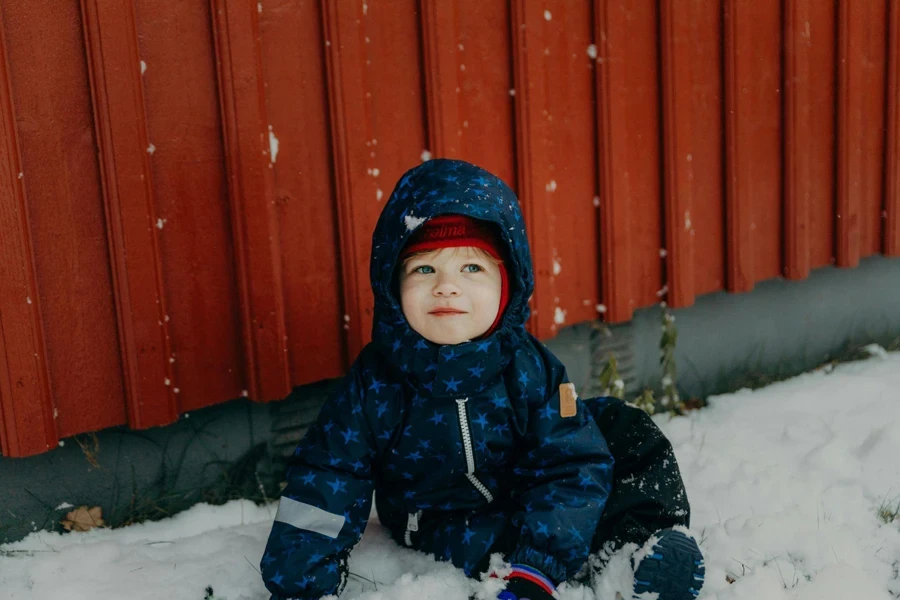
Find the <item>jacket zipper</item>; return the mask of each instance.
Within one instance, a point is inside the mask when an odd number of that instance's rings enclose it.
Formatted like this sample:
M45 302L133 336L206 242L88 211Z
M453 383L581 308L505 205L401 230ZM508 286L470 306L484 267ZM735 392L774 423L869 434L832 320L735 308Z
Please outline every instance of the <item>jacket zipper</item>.
M493 497L487 488L474 474L475 470L475 465L474 454L469 425L466 408L467 397L463 399L457 399L459 420L461 431L467 466L467 471L466 476L475 488L486 498L489 503L493 501Z
M408 519L404 539L406 546L412 546L412 541L411 536L413 532L417 532L419 528L418 523L423 511L420 510L416 513L408 513Z

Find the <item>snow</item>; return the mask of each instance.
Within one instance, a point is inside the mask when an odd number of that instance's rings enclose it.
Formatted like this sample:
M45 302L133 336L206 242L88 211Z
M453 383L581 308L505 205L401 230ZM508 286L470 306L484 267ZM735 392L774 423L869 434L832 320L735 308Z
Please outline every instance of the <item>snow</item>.
M888 600L899 595L900 520L886 525L875 516L879 508L900 503L900 402L900 355L870 346L870 359L808 374L763 389L713 397L708 407L679 418L654 417L674 446L692 504L692 529L705 553L707 573L701 600L834 600L845 599ZM199 505L164 521L139 524L116 530L96 529L83 533L36 532L19 542L0 546L0 587L4 599L79 600L203 598L209 585L216 600L267 600L257 569L275 510L273 505L257 506L247 501L234 501L222 506ZM363 540L350 557L351 579L341 599L366 600L465 600L473 593L484 600L496 597L499 581L468 581L458 569L393 543L373 515ZM630 585L631 571L626 555L619 553L592 587L562 585L560 600L604 600Z
M273 126L269 124L268 129L271 162L274 163L277 161L277 157L279 149L279 140L273 131Z
M557 305L554 310L554 324L561 325L565 323L567 311L562 309Z
M416 217L410 214L405 216L404 219L405 224L408 231L413 231L426 221L426 217Z

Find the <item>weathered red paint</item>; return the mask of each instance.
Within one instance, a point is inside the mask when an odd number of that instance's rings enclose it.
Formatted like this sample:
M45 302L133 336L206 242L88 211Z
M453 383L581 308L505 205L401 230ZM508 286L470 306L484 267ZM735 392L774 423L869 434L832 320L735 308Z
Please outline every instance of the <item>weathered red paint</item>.
M887 111L885 181L885 209L883 214L885 221L884 244L884 254L891 256L900 256L900 3L895 1L889 3L888 30L888 64Z
M839 0L838 62L838 119L837 184L837 266L856 267L861 259L882 250L882 211L884 196L885 105L886 43L887 18L885 2L855 2L851 0Z
M811 269L828 264L834 255L835 141L835 3L806 0L791 0L785 3L784 110L784 196L785 209L784 242L785 246L784 275L789 279L807 278Z
M492 0L488 2L285 0L156 3L127 0L35 3L7 0L0 5L0 449L5 457L43 453L67 436L125 423L137 429L170 422L185 412L245 395L260 402L284 396L292 386L342 374L369 338L372 314L368 267L372 228L399 174L428 156L465 158L484 166L517 188L532 240L537 285L531 331L548 338L563 325L600 317L617 323L661 299L678 308L709 292L749 290L757 281L783 274L795 280L834 260L847 267L871 253L900 254L900 10L895 3L727 0L672 2Z
M727 290L736 292L749 291L757 281L780 275L782 260L782 90L781 58L782 38L781 2L777 0L724 0L725 45L726 201Z
M594 5L598 76L597 80L598 172L600 188L600 246L601 295L608 319L613 322L628 321L636 309L659 301L664 284L660 251L663 242L660 163L661 143L659 116L658 30L656 3L619 0L598 0Z

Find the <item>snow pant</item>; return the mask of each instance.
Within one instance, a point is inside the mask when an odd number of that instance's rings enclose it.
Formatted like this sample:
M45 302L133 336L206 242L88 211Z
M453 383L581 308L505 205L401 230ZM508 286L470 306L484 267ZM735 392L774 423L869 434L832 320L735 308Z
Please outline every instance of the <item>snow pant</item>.
M591 413L605 438L614 460L613 486L591 542L591 554L610 554L629 542L642 546L656 531L679 525L689 527L690 509L686 492L671 444L654 422L645 412L614 398L591 398L579 400ZM510 526L491 551L507 554L515 549L518 533ZM475 573L488 569L488 556L476 568Z
M690 527L690 508L686 492L671 444L649 416L643 411L614 398L583 400L584 404L592 413L608 445L614 460L614 476L613 487L595 533L591 547L593 554L603 549L614 550L627 543L642 545L657 531L679 525Z

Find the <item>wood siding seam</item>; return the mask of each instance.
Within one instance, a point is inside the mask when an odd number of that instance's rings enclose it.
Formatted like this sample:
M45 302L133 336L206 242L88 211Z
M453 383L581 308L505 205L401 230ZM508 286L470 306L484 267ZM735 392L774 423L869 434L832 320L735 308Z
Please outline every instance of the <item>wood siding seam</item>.
M597 137L600 201L601 279L601 301L606 307L606 319L611 322L628 321L632 315L628 300L634 292L621 280L630 267L630 249L617 245L615 236L619 216L615 197L612 107L612 76L608 35L609 27L609 0L594 0L595 40L598 55L597 80Z
M285 397L292 388L287 356L286 321L279 241L274 195L273 166L269 143L257 6L251 4L212 0L213 21L224 137L236 267L240 293L247 388L252 399L266 401Z
M352 174L347 117L347 110L345 105L344 82L342 27L340 20L340 0L321 0L323 24L326 42L326 70L328 85L328 100L333 152L336 204L339 226L340 254L345 312L345 328L347 339L348 364L363 349L365 337L361 327L363 311L361 293L358 284L360 274L357 267L354 222Z
M535 283L537 284L537 273L540 256L539 249L534 246L534 229L537 219L537 200L535 196L534 167L534 123L530 113L532 109L531 87L528 76L531 69L528 45L532 32L528 30L528 11L527 0L513 0L511 4L510 21L514 88L516 92L514 105L515 125L515 151L517 170L517 193L530 239ZM537 285L532 300L530 323L531 330L536 336L544 328L541 299L544 294L538 294Z
M4 456L17 457L41 453L57 445L59 439L38 293L37 278L22 166L21 152L17 132L2 11L0 11L0 148L5 159L0 162L0 237L0 323L0 451Z
M839 0L838 65L838 77L837 142L838 146L836 219L835 226L837 240L836 247L836 266L849 267L857 265L859 260L859 240L857 206L855 198L850 192L850 177L847 150L850 122L848 105L850 90L849 85L850 33L849 29L850 9L851 2L847 0Z
M900 256L900 2L893 0L889 2L888 28L888 46L887 111L885 179L884 218L885 222L883 244L883 252L889 256Z
M149 142L139 62L137 32L131 0L110 3L82 0L81 5L97 143L114 293L129 424L136 429L170 423L178 418L179 406L175 392L177 384L170 359L172 355L158 235L158 226L149 161ZM110 76L124 72L125 77Z

